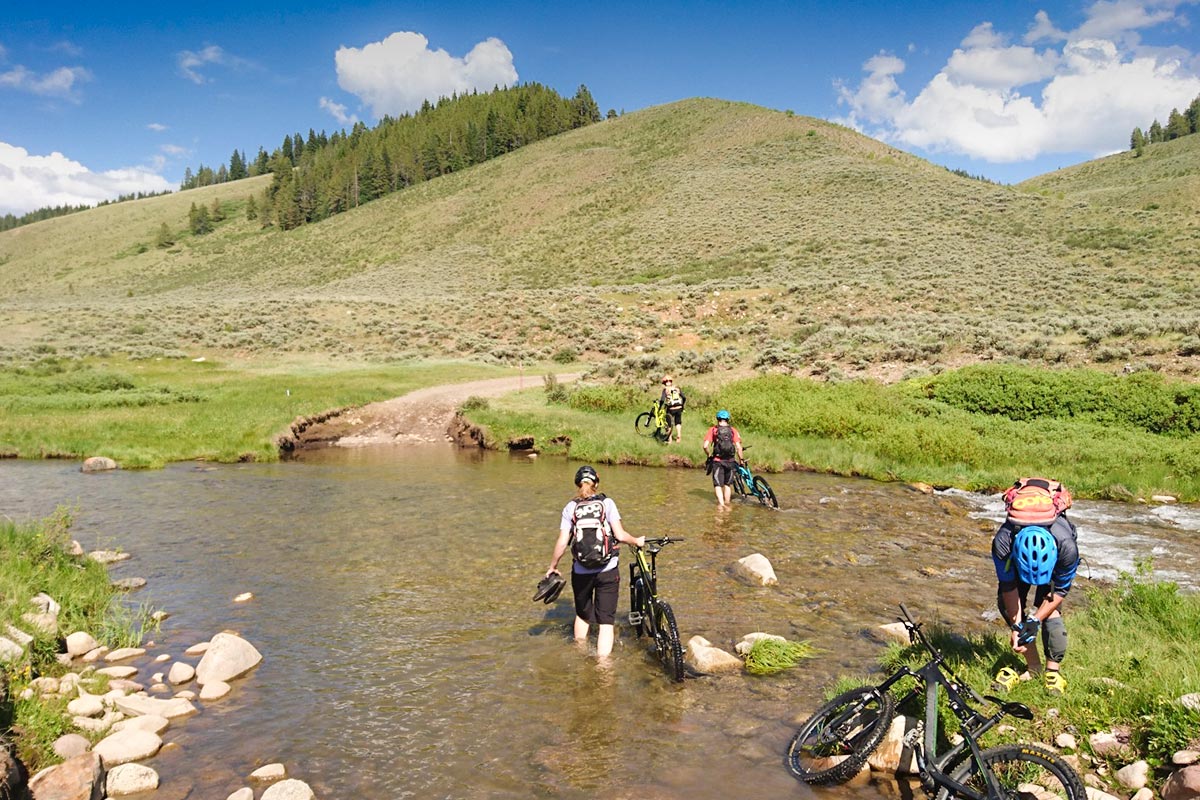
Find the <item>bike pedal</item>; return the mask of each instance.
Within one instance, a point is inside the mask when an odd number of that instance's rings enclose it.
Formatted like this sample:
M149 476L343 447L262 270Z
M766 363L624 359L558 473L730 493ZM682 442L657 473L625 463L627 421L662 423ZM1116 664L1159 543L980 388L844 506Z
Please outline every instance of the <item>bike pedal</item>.
M643 620L643 615L639 612L630 612L628 616L628 623L631 625L640 625Z

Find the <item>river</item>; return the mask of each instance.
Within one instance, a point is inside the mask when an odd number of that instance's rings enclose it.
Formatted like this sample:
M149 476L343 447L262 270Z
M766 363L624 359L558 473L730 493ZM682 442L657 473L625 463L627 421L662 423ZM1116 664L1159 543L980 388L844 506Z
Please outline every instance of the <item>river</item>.
M600 466L602 489L616 499L630 533L686 537L659 556L660 591L674 606L683 640L698 634L727 649L746 632L765 631L813 643L818 657L775 677L700 677L672 685L628 628L621 625L611 667L602 668L572 645L570 590L552 607L529 600L546 565L577 463L429 446L321 450L290 463L238 465L176 464L158 471L82 474L75 462L0 462L0 512L16 519L46 516L61 504L76 508L74 534L87 549L121 548L134 557L111 568L113 577L143 576L150 583L129 599L171 612L151 651L172 656L226 628L238 631L266 656L228 697L171 726L164 739L177 745L151 760L164 782L155 799L227 797L261 764L279 760L324 798L488 798L561 797L724 798L747 791L807 797L815 793L786 775L781 756L795 724L820 702L829 679L844 672L871 673L882 646L869 631L894 619L900 601L923 619L944 621L967 633L986 629L995 598L988 543L1002 512L998 498L951 491L927 496L901 485L799 473L769 475L782 507L778 512L743 503L719 513L706 479L699 471ZM1080 502L1074 510L1084 561L1077 584L1110 579L1142 557L1153 557L1159 574L1194 590L1200 582L1200 512L1193 507ZM732 576L735 559L757 551L770 558L779 586L753 587ZM248 604L231 601L242 591L255 594Z

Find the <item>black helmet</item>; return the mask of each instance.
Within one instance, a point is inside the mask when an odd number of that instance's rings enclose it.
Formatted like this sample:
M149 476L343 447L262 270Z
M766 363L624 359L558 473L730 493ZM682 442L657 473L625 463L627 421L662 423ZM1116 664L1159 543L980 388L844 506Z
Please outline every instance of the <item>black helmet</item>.
M575 485L580 486L585 480L590 482L594 485L599 485L599 478L594 468L590 466L586 465L579 468L575 475Z

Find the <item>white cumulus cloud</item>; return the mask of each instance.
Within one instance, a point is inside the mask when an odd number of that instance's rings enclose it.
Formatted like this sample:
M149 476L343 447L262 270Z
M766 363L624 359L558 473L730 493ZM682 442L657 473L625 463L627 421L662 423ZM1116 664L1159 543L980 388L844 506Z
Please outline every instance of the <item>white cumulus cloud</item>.
M181 75L199 85L210 82L211 78L202 73L200 69L213 65L238 69L252 66L250 61L229 53L217 45L209 45L198 51L182 50L177 55L177 65Z
M328 112L343 126L353 126L358 120L356 115L348 112L347 107L343 104L338 103L326 97L319 98L319 107Z
M46 156L33 155L23 148L0 142L0 214L10 213L20 215L36 209L49 206L94 204L104 199L115 199L118 195L140 192L159 192L175 188L164 177L144 167L129 167L96 173L56 151Z
M341 47L334 53L339 86L358 97L369 106L376 117L414 111L427 99L433 101L442 96L515 84L518 78L511 52L501 40L491 37L477 44L462 58L453 56L442 49L430 50L427 38L419 33L400 30L380 41L368 44L361 48Z
M1075 31L1060 31L1045 12L1038 12L1023 38L1024 45L1010 45L1009 37L985 21L971 30L937 75L910 97L897 81L906 66L902 59L882 52L864 63L865 77L855 86L838 83L839 102L850 111L844 122L883 139L936 152L961 154L997 163L1030 160L1049 153L1107 153L1127 147L1130 130L1156 119L1164 121L1172 108L1183 108L1200 93L1197 55L1183 47L1141 48L1137 30L1169 22L1186 23L1177 13L1178 0L1101 0L1085 9L1085 20ZM1041 51L1029 45L1041 42L1049 45Z

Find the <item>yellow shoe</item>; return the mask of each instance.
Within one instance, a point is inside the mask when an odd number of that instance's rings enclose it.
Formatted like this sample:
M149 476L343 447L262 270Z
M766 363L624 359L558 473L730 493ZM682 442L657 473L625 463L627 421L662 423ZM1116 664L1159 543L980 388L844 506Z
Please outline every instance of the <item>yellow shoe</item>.
M1058 696L1064 694L1067 687L1067 682L1058 670L1047 670L1044 675L1044 682L1046 690L1049 694Z
M995 691L1007 692L1012 690L1020 680L1020 676L1016 671L1009 667L1002 667L996 675L991 687Z

